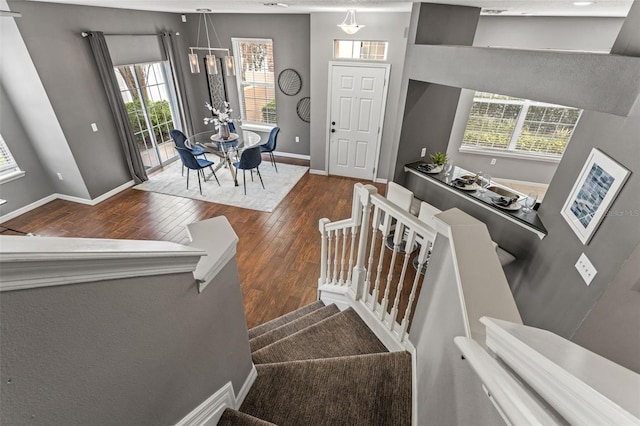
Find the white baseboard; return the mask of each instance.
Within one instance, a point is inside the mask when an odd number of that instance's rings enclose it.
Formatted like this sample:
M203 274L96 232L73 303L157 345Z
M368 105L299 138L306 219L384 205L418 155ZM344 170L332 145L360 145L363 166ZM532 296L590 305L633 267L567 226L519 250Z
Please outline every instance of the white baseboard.
M310 169L309 172L310 174L321 175L328 176L328 172L325 170Z
M388 183L388 179L378 178L377 177L374 181L374 182L379 183L386 184Z
M231 381L227 383L176 424L176 426L216 426L226 408L239 409L246 396L257 377L257 371L254 364L239 392L236 396Z
M238 393L235 398L235 404L234 408L239 409L243 402L250 389L257 377L257 371L254 365L252 363L252 368L243 385Z
M291 153L276 151L272 153L276 156L299 159L310 160L310 155L306 155Z
M216 426L222 415L223 411L227 408L234 408L234 402L233 387L230 381L221 388L197 407L185 417L176 424L176 426Z
M57 199L64 200L86 205L94 206L101 202L134 185L133 179L132 180L94 199L90 200L78 197L55 193L15 210L0 217L0 223L3 223Z

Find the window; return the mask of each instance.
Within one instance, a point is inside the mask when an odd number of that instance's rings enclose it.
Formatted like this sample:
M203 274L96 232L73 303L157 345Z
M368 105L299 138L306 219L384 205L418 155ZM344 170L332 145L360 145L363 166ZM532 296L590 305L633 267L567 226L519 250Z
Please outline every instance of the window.
M12 155L6 143L0 134L0 183L7 182L18 178L24 176L25 172L20 169Z
M571 137L582 111L580 109L494 94L482 92L476 92L462 142L461 151L471 151L476 152L485 150L500 151L543 158L556 159L561 157Z
M168 162L177 155L172 138L169 133L172 128L180 128L179 117L175 103L175 95L168 74L166 61L149 63L126 65L115 67L115 73L119 86L120 92L132 126L136 140L145 168L152 169Z
M238 87L242 120L247 124L274 126L277 125L277 119L275 93L273 46L272 39L242 39L232 38L234 55L239 71L236 78Z
M365 41L343 40L334 40L334 58L349 59L385 60L386 60L388 43L383 41Z

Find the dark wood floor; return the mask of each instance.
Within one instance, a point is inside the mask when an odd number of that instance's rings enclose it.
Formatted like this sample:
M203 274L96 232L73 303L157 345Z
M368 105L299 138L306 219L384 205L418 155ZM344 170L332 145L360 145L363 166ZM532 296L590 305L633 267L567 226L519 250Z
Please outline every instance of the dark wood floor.
M222 215L227 217L239 237L237 257L248 327L252 327L314 301L316 296L320 257L319 219L326 217L333 221L349 217L353 187L357 180L339 177L311 175L307 173L273 212L268 213L132 189L128 189L94 206L88 206L66 201L56 200L0 225L17 230L47 236L164 240L185 244L189 242L184 225L197 221ZM281 158L277 161L308 166L308 161ZM380 192L384 194L384 185L376 184ZM263 167L271 167L265 157Z

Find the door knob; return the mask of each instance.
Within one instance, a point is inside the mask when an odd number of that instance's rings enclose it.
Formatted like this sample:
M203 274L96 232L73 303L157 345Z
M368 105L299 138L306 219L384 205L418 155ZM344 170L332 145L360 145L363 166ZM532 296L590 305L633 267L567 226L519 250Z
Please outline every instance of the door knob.
M334 121L332 121L332 125L335 125L337 123Z

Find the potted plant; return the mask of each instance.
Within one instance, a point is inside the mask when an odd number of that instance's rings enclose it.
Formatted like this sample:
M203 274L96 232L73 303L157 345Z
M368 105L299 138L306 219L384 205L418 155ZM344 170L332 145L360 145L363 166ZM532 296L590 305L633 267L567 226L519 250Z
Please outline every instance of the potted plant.
M430 159L431 163L440 166L444 165L447 159L447 155L444 153L440 152L436 152L436 153L430 155Z

